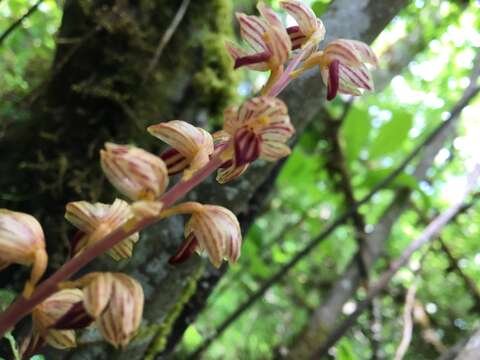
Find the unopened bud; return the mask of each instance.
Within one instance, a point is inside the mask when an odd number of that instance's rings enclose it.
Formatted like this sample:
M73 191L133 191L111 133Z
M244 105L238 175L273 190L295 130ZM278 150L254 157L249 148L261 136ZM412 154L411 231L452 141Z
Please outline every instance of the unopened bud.
M162 194L168 185L168 176L167 169L162 159L142 149L133 146L123 145L119 145L111 143L105 143L105 150L101 150L101 165L104 172L107 177L117 190L133 200L153 200Z
M0 209L0 269L14 263L28 266L32 266L31 276L25 287L24 294L26 297L30 296L34 286L42 276L47 266L48 258L45 248L45 243L43 231L41 226L35 218L27 214L12 211L5 209Z
M85 296L84 303L85 310L96 320L96 324L99 330L105 339L115 347L125 347L137 331L141 321L143 311L144 299L143 289L139 283L131 277L121 273L105 273L90 273L76 282L83 287Z

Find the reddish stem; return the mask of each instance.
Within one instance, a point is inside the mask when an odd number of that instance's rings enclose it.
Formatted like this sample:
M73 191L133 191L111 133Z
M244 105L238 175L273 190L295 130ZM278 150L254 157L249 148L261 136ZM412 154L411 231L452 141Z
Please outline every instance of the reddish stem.
M32 295L27 299L21 296L4 312L0 316L0 338L19 321L30 313L34 307L50 296L58 290L58 284L68 279L82 268L93 260L107 251L127 237L142 230L159 220L155 218L150 218L142 220L127 230L120 228L108 235L85 250L77 256L68 261L52 275L38 285ZM222 149L216 153L216 154L209 162L189 179L181 182L177 184L173 187L158 200L164 203L164 208L168 208L185 195L222 165L223 161L221 158Z

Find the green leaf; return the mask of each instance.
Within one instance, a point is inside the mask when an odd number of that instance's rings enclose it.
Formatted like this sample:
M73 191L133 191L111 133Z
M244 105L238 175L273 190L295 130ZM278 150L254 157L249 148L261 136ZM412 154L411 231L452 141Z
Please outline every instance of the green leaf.
M413 125L413 117L407 111L398 111L393 114L393 116L391 120L380 127L377 137L373 141L369 151L370 159L381 157L397 151L408 137L408 134Z
M377 185L378 183L382 181L396 169L393 167L388 168L378 169L369 171L362 185L370 189ZM396 189L400 187L406 187L414 190L419 188L417 179L411 175L406 173L401 173L393 180L387 188L392 189Z
M358 359L354 352L353 347L351 343L348 338L343 338L341 342L338 347L337 354L336 358L339 360L356 360Z
M315 1L311 6L311 7L314 12L318 17L324 14L327 10L331 1L327 0L328 1Z
M5 289L0 289L0 310L2 311L4 310L12 303L16 296L15 292Z
M349 112L340 129L340 140L348 161L350 162L358 158L361 150L368 140L371 128L371 121L367 109L357 107L353 107Z

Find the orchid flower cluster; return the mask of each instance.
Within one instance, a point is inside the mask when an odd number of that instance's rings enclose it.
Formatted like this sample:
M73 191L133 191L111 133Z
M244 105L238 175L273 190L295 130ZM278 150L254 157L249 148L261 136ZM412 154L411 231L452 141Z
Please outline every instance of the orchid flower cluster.
M230 106L224 111L224 128L212 134L181 120L173 120L148 127L148 132L169 146L167 150L158 156L135 146L106 143L100 154L101 168L112 185L128 200L116 199L110 204L77 201L67 204L65 218L78 230L71 242L71 261L81 259L85 264L106 251L96 247L108 240L112 243L107 252L116 261L130 258L140 237L139 231L152 223L173 215L188 215L184 242L169 262L174 264L187 260L193 253L206 254L213 265L218 268L224 259L234 263L240 257L242 238L239 222L231 211L221 206L192 202L174 203L218 168L217 181L222 184L236 179L257 159L275 161L290 154L288 142L295 132L285 103L276 97L290 81L314 66L319 66L322 79L327 86L327 99L332 100L337 93L360 95L363 90L373 90L372 76L366 64L377 65L376 56L366 44L351 40L334 40L322 50L317 49L325 34L325 27L309 7L297 0L280 1L280 6L295 19L298 25L285 28L276 13L261 2L258 6L260 16L237 14L241 36L249 46L249 50L229 42L225 46L233 59L235 68L244 67L258 71L268 71L270 76L259 96L247 100L239 106ZM31 313L33 326L31 336L24 346L24 354L33 354L45 343L57 348L67 348L76 346L75 330L94 325L107 341L116 347L125 347L134 336L141 323L144 300L143 288L135 278L119 273L103 272L90 273L76 280L66 281L75 271L63 269L58 270L61 279L50 292L39 301L34 300L26 313ZM43 231L37 220L29 215L8 210L0 210L0 269L14 263L33 267L23 293L24 302L35 298L36 287L46 268L48 259ZM169 190L170 176L181 174L178 183Z

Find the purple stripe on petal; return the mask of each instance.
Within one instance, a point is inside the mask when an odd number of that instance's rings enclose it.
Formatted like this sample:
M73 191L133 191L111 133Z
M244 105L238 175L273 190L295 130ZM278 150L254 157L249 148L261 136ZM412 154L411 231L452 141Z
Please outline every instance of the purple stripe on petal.
M264 52L258 53L241 57L239 57L235 60L234 69L236 69L243 66L249 65L256 64L267 61L271 56L270 52Z
M189 259L194 252L198 245L198 241L193 233L191 233L183 243L179 249L176 254L169 259L169 264L173 265L176 264L181 263Z
M61 330L74 329L78 329L86 327L90 325L95 319L89 315L84 308L83 300L72 305L72 307L61 317L55 322L52 328Z
M328 87L327 94L327 100L330 101L334 99L338 91L339 83L339 64L340 64L339 60L333 60L329 67L329 79L327 89Z
M286 29L287 33L290 34L300 32L300 27L298 26L291 26L287 28Z
M234 141L235 161L236 166L241 166L246 164L252 162L257 159L260 153L260 141L256 134L246 128L242 128L237 131L234 137Z

